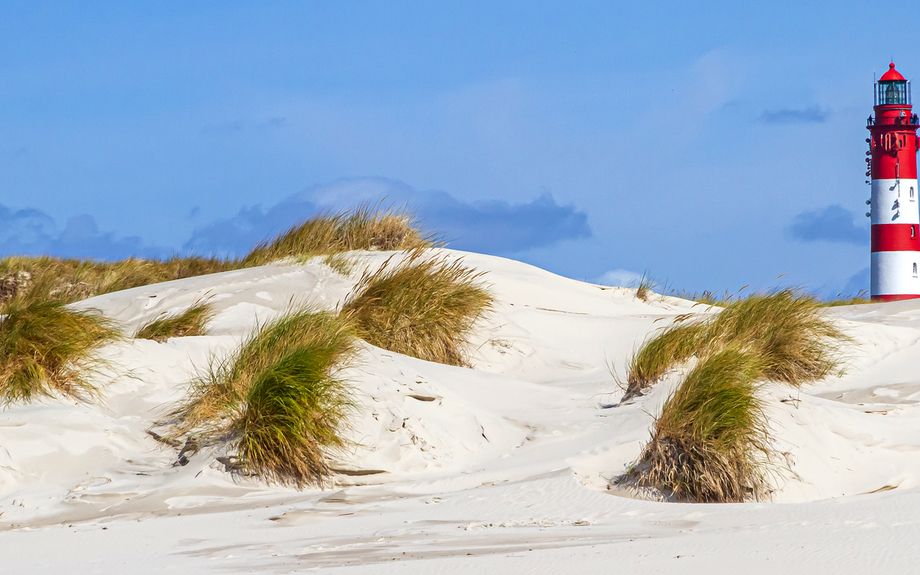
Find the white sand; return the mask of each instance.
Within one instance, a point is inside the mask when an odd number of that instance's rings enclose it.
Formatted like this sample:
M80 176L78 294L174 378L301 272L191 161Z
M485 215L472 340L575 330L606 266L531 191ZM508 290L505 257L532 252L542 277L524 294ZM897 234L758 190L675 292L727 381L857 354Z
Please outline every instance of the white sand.
M0 411L0 573L332 572L337 573L605 573L626 570L631 573L897 573L920 572L914 550L920 531L920 373L920 301L832 308L856 343L846 351L847 372L797 393L779 385L766 388L776 450L785 454L774 473L773 502L721 505L658 503L611 494L606 485L637 457L655 413L678 377L670 378L630 405L612 407L622 396L608 370L610 362L622 378L625 359L647 334L680 313L703 310L684 300L655 297L649 304L636 299L633 290L601 287L565 279L524 264L493 257L446 251L484 272L498 299L496 310L474 338L473 370L431 364L365 345L358 366L346 372L360 403L349 434L356 445L337 459L336 468L380 473L336 476L334 489L295 491L228 474L212 452L199 452L184 466L173 466L177 452L153 440L145 431L184 395L189 377L214 357L231 352L256 324L282 311L292 299L334 309L355 282L318 263L299 266L274 265L127 290L81 302L124 324L127 334L162 312L179 311L206 296L218 310L210 336L172 339L165 343L131 339L103 348L110 369L96 378L104 396L92 403L55 398ZM379 265L389 254L362 254L366 265Z

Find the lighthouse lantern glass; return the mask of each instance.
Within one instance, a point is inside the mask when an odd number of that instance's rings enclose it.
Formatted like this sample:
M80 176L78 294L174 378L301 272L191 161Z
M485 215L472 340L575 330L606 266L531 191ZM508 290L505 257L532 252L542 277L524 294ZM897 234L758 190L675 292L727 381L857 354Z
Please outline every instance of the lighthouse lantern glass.
M900 81L890 81L878 82L878 101L879 105L906 105L910 104L908 96L907 81L902 80Z

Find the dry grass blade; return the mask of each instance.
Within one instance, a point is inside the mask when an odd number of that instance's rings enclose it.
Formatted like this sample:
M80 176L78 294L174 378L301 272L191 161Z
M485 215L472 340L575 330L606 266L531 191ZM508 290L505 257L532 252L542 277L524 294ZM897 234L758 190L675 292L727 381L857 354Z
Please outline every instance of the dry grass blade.
M451 263L439 258L424 257L424 250L416 250L398 263L389 260L375 272L364 274L343 307L342 314L355 324L359 337L376 346L423 360L458 366L466 365L465 350L468 335L475 323L492 308L492 297L480 282L482 274L464 266L459 259Z
M91 313L69 309L62 302L34 297L18 296L8 301L0 312L0 403L9 404L20 401L29 402L40 396L50 396L56 392L82 399L93 394L95 389L86 378L99 366L94 352L103 344L120 336L109 320Z
M843 294L839 294L834 299L822 302L821 306L828 307L833 307L851 305L859 305L873 303L879 303L871 300L868 290L862 289L855 296L851 295L845 296Z
M205 335L208 322L213 318L214 312L213 308L207 303L197 303L183 312L176 315L157 319L143 326L137 331L135 338L144 339L149 339L160 342L164 342L170 338Z
M244 266L261 265L287 257L310 255L326 255L355 250L378 250L383 251L412 249L432 246L431 238L414 227L412 217L406 212L397 212L386 210L374 211L367 205L363 205L349 212L319 214L293 227L273 240L263 242L256 246L243 261Z
M730 348L702 360L689 374L664 405L655 425L651 441L645 447L638 463L628 475L639 485L654 487L672 495L677 499L701 502L739 502L760 496L766 489L759 459L768 455L766 421L757 393L757 382L766 368L757 356Z
M173 257L166 260L144 260L131 258L116 262L101 262L72 259L62 259L42 256L38 257L11 257L0 260L0 303L18 294L25 295L34 292L37 298L53 298L68 303L103 294L140 286L231 270L241 267L238 261L196 257Z

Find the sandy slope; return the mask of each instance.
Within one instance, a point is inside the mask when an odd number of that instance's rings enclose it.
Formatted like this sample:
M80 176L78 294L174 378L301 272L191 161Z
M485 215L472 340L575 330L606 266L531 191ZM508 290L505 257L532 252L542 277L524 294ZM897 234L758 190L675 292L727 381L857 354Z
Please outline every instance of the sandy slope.
M347 372L360 404L350 431L355 446L338 456L335 489L298 492L232 476L207 452L198 453L186 466L175 466L176 452L153 440L145 431L183 395L189 377L212 357L231 352L255 325L284 310L292 299L334 309L354 283L319 263L297 266L275 265L127 290L81 302L121 322L128 333L160 313L182 309L206 296L218 310L210 337L176 338L164 343L128 340L104 348L109 370L99 376L104 398L85 405L62 399L0 411L0 572L118 573L290 571L520 573L610 572L622 568L644 573L743 569L747 573L805 572L829 573L908 572L916 570L912 551L920 520L920 376L920 303L908 302L832 309L856 342L847 350L846 373L796 393L777 385L766 388L776 448L786 456L774 469L774 502L737 505L666 504L625 498L607 491L608 481L636 458L656 410L677 378L671 378L631 405L615 406L621 396L607 368L611 362L620 374L627 354L650 332L678 314L702 309L677 298L638 301L631 290L601 287L565 279L518 262L465 253L466 263L486 272L498 300L495 312L475 336L474 370L431 364L365 345L358 365ZM361 254L363 265L379 265L388 254Z

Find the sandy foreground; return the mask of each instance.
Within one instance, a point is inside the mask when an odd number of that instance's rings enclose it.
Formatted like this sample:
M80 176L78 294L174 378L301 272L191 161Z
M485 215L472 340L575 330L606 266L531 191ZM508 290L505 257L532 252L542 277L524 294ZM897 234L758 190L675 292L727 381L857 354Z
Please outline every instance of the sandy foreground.
M481 271L498 299L495 311L474 337L473 370L431 364L364 344L358 364L343 374L353 385L358 406L349 431L354 446L337 456L334 488L296 491L229 474L212 451L201 451L181 467L176 450L154 440L146 431L185 395L190 377L214 358L230 354L256 325L282 312L293 299L331 310L348 294L363 266L379 266L389 254L359 253L354 277L344 277L318 261L304 265L274 265L154 285L93 298L75 305L98 310L123 324L127 333L164 312L179 312L206 296L218 310L210 336L172 339L165 343L131 339L103 348L109 367L95 379L104 391L99 401L50 400L0 410L0 573L282 573L306 571L337 573L652 573L920 573L920 301L844 307L828 310L853 338L842 374L797 392L778 385L765 388L776 451L781 454L771 475L776 488L771 502L719 505L661 503L634 499L607 486L635 460L676 375L630 405L617 405L621 395L609 367L622 377L627 356L648 334L680 314L705 308L673 297L638 301L634 291L577 282L507 259L443 250Z

